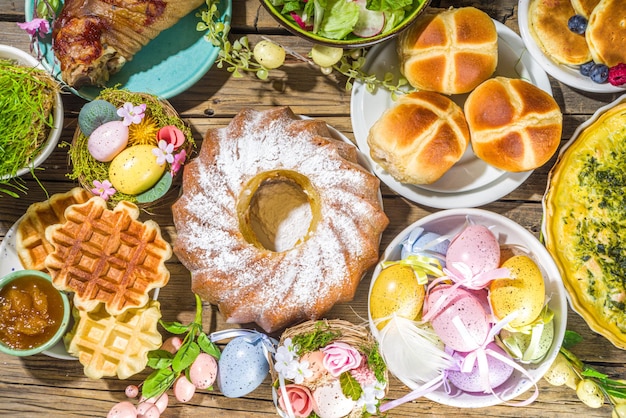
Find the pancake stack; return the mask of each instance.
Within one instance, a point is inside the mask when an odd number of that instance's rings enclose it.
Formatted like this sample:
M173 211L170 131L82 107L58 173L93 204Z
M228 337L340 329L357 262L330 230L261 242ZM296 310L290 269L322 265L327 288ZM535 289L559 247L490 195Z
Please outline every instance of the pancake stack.
M611 67L621 63L626 63L626 50L623 46L626 42L626 0L531 0L529 7L529 30L540 49L548 56L558 64L573 66L578 66L591 61ZM568 26L568 20L575 15L580 15L589 20L584 35L580 35L571 31Z

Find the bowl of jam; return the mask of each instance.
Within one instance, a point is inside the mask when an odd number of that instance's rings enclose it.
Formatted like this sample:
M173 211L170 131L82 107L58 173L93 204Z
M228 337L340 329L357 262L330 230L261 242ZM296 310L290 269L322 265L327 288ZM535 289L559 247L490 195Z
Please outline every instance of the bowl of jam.
M44 272L35 270L19 270L0 278L0 352L17 356L28 356L40 353L52 347L61 340L69 324L71 310L68 295L54 287L48 274Z

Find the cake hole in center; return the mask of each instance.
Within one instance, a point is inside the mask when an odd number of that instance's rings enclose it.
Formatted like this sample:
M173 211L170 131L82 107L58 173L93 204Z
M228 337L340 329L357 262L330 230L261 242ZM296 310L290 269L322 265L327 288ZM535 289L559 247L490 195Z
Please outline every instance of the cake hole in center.
M312 218L312 209L307 195L299 184L289 179L281 178L272 178L264 181L255 192L250 202L249 220L251 229L259 243L266 249L277 252L289 250L304 241L310 229Z

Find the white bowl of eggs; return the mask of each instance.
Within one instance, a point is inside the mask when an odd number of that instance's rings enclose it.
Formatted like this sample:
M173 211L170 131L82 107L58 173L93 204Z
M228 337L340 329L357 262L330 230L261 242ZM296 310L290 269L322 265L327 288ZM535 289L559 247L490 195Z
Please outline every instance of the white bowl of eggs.
M567 310L566 295L559 272L551 256L535 236L520 225L501 215L481 209L460 208L436 212L419 220L405 229L390 243L373 273L368 300L369 325L390 372L412 390L401 398L380 406L383 412L403 403L422 397L444 405L469 408L486 407L503 403L522 405L530 404L538 395L537 383L544 375L558 354L566 328Z

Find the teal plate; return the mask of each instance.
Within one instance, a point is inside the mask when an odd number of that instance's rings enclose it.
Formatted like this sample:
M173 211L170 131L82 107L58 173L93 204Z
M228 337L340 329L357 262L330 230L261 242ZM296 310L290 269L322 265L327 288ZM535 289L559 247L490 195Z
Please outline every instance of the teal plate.
M204 37L204 33L196 30L196 26L200 19L195 13L208 7L203 5L183 18L172 27L162 32L135 55L132 60L126 63L119 72L113 75L106 84L106 87L117 87L131 91L148 93L166 99L177 95L191 87L211 68L218 56L219 48L214 46ZM61 82L60 68L52 50L52 40L50 34L38 41L43 56L42 64ZM99 95L101 88L90 86L77 89L69 88L73 93L87 100L92 100ZM219 6L222 22L230 23L232 5L230 0L221 0ZM25 0L26 21L32 20L34 15L34 0Z

